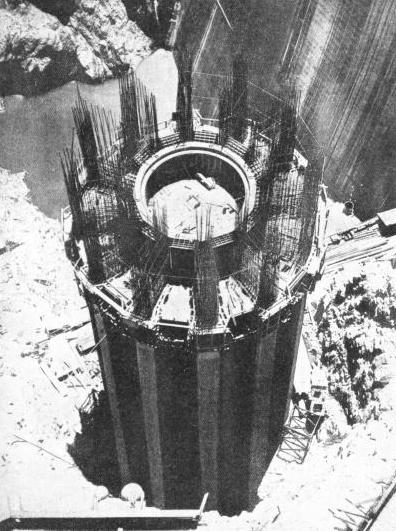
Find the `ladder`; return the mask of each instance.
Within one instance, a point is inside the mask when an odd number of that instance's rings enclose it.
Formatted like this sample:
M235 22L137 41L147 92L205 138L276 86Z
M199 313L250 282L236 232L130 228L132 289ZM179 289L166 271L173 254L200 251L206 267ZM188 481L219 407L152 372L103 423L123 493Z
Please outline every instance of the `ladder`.
M315 434L322 416L312 414L312 412L295 404L292 412L283 429L283 434L282 441L278 449L276 456L280 459L287 462L294 462L299 464L303 463L309 450L313 438Z

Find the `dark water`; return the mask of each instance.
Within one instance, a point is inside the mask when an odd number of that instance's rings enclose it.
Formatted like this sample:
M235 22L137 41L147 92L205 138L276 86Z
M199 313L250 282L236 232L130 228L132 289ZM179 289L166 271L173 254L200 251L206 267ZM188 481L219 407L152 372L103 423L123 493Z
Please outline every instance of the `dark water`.
M73 127L71 108L76 96L76 84L73 82L42 95L26 98L19 96L11 96L6 98L6 112L0 115L0 166L14 172L27 170L26 182L30 190L32 201L47 215L53 217L59 217L60 209L67 204L67 200L60 163L59 154L71 142ZM90 103L100 105L112 110L116 119L119 119L118 81L111 80L101 85L79 85L81 93Z
M75 100L77 84L73 82L41 95L27 98L19 96L6 97L6 113L0 113L0 167L16 172L27 170L28 174L25 180L30 190L31 198L34 204L47 215L55 218L59 217L61 208L68 204L59 157L64 148L70 146L73 132L73 122L71 108ZM140 78L156 95L159 121L166 120L175 107L177 84L177 72L172 53L162 50L158 50L140 64L137 71ZM91 104L98 105L112 112L117 124L120 116L118 80L110 80L100 85L78 85L82 96Z

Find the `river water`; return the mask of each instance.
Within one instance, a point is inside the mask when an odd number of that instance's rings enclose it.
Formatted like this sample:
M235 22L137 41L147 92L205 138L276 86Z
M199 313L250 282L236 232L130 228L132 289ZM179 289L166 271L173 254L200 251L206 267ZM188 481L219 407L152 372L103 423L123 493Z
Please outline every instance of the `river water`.
M19 96L6 97L6 113L0 113L0 166L13 172L27 171L26 182L29 188L32 201L42 212L51 217L58 218L62 207L68 204L59 155L65 147L70 146L74 124L71 109L76 97L77 84L72 82L42 95L26 98ZM139 65L138 70L139 76L156 95L159 108L159 120L165 120L174 108L177 79L172 53L159 50ZM100 85L79 84L80 93L89 103L103 107L111 111L118 124L120 113L118 80L110 80Z
M0 115L0 166L14 172L27 171L26 182L30 190L32 201L47 215L53 217L59 217L60 209L67 204L67 200L60 163L59 155L65 147L70 145L73 131L73 121L71 107L76 97L76 83L73 82L45 94L28 98L13 96L6 98L6 112ZM101 85L79 85L81 93L90 103L97 104L112 110L118 120L119 114L118 81L111 80Z

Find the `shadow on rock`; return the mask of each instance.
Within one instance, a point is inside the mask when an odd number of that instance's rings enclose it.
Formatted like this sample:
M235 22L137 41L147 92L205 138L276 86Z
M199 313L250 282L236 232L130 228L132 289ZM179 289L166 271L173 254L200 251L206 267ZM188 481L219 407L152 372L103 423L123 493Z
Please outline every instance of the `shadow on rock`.
M71 456L87 480L96 485L105 485L113 495L118 495L121 488L112 423L108 402L105 394L103 391L98 394L92 394L89 406L80 410L81 426L81 433L77 433L73 443L68 446L68 451Z

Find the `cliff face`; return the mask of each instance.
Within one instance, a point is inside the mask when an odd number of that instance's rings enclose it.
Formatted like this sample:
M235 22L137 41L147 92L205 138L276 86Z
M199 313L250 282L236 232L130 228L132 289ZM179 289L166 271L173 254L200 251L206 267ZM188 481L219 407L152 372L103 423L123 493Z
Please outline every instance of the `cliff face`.
M68 9L62 9L61 3L54 3L51 9L47 8L43 0L34 2L47 10L41 10L30 2L0 0L0 92L7 94L17 93L28 94L39 92L73 79L92 81L102 80L137 65L141 59L150 53L151 41L133 21L129 20L125 6L121 0L76 0L68 4ZM55 13L57 7L59 18L49 12Z
M244 52L249 62L249 76L258 86L282 95L283 83L296 85L300 95L300 113L324 149L326 157L324 172L325 181L334 197L341 201L352 198L359 216L366 219L379 211L394 207L396 203L396 188L393 183L396 164L396 57L394 52L396 43L396 2L392 0L297 0L286 2L274 0L222 0L223 14L215 3L212 12L206 0L184 0L186 16L182 19L177 39L179 45L188 45L199 58L195 65L201 72L218 73L229 69L230 40L237 35L237 50L246 37ZM241 21L247 17L246 30ZM226 24L225 13L233 30Z
M163 45L169 27L169 23L172 16L175 0L122 0L127 12L128 16L131 20L135 20L145 33L153 39L156 44Z
M93 54L101 62L106 73L106 68L115 74L118 69L126 69L130 66L134 67L150 52L150 41L133 21L129 20L123 3L119 0L80 0L79 8L73 14L68 24L75 36L77 44L77 55L82 65L86 52Z
M392 0L353 0L346 2L339 0L315 0L306 11L300 9L282 66L284 72L301 90L301 111L304 118L326 151L325 177L331 190L339 199L351 197L355 201L358 215L365 218L372 216L375 212L395 206L396 194L393 183L396 160L395 140L395 112L396 64L394 51L396 40L396 3Z

